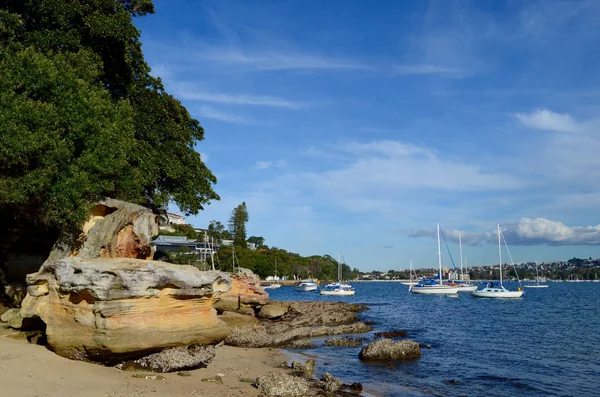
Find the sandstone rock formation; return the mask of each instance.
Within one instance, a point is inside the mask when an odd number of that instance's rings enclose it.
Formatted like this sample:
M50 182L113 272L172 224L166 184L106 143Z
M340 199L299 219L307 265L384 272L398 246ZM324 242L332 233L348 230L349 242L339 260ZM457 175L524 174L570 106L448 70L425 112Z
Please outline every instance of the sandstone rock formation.
M290 307L290 303L284 302L270 301L270 302L262 306L257 314L257 317L265 319L276 319L280 318L287 313Z
M23 318L41 318L47 327L46 331L49 346L59 354L70 358L108 361L132 353L146 352L151 353L164 348L175 346L213 343L224 339L230 333L227 325L219 319L213 305L221 295L230 291L232 284L229 275L216 271L202 272L192 266L176 265L160 262L135 259L86 259L75 257L45 263L39 271L28 276L28 294L23 302L20 314Z
M260 285L260 279L254 273L247 269L240 268L236 273L231 274L231 288L227 291L219 296L213 307L219 312L227 311L250 315L254 316L255 310L258 306L267 304L269 296Z
M64 235L55 245L45 263L51 263L64 258L75 256L88 259L95 258L126 258L151 259L153 255L151 243L153 237L158 234L158 225L156 217L151 210L142 206L113 199L107 198L96 205L91 211L89 219L84 225L80 235L74 239Z
M404 340L396 342L389 339L383 339L378 341L370 343L364 347L362 349L359 354L359 359L366 361L377 360L400 360L415 359L421 356L419 345L417 342L410 340Z

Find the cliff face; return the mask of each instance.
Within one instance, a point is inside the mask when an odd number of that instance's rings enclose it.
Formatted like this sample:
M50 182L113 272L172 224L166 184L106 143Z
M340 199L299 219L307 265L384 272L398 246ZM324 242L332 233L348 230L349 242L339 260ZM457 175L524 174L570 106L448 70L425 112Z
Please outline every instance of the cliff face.
M258 306L265 305L268 301L269 296L260 285L260 279L253 273L246 269L239 269L239 272L232 274L231 277L232 285L230 289L219 297L215 303L214 307L220 312L226 311L235 312L242 314L248 314L254 316L255 310Z
M231 279L227 274L220 272L202 272L193 267L133 259L95 259L67 258L42 266L39 272L28 276L28 294L23 302L20 314L23 318L40 318L46 325L46 333L49 346L60 355L71 358L96 360L103 361L113 355L123 355L128 353L150 351L172 346L215 343L225 338L229 332L227 325L219 319L213 305L216 299L231 289Z

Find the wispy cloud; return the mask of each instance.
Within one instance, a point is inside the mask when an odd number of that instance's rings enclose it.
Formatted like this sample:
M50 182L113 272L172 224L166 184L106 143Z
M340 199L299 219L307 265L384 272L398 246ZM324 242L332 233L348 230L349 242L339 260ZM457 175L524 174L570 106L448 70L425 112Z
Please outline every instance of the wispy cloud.
M265 169L281 167L286 166L287 162L283 160L279 160L275 161L256 161L255 166L255 168L260 169Z
M239 65L243 65L254 68L258 70L299 70L303 69L326 70L368 70L372 67L362 62L349 59L327 57L322 55L316 55L308 53L287 51L275 52L254 52L250 50L244 51L236 48L218 47L213 47L196 51L191 54L195 58L222 64Z
M233 114L225 112L207 106L203 106L199 108L198 114L200 119L204 118L217 120L228 123L237 124L253 125L257 124L254 120L246 118Z
M600 245L600 225L592 226L567 226L561 222L549 220L544 218L522 218L518 221L502 225L502 231L508 245L530 246L541 245L560 246L581 245ZM497 235L495 231L483 232L466 232L461 232L462 243L469 245L477 245L482 243L497 244ZM408 230L407 236L413 238L422 237L437 238L436 230L429 229ZM457 243L459 230L445 230L444 234L447 240Z
M546 109L538 109L533 112L528 114L526 113L518 113L514 115L521 123L531 128L554 131L561 132L578 132L580 128L574 119L568 114L564 114L556 113Z
M416 64L414 65L396 65L395 68L396 73L400 75L438 75L444 77L457 78L461 78L469 76L472 73L468 70L464 69L440 66L424 64Z
M307 106L306 104L299 102L290 100L283 98L271 96L240 94L235 94L213 93L191 90L189 88L179 87L174 90L178 98L185 100L210 102L237 105L248 105L257 106L276 107L292 109L300 109Z

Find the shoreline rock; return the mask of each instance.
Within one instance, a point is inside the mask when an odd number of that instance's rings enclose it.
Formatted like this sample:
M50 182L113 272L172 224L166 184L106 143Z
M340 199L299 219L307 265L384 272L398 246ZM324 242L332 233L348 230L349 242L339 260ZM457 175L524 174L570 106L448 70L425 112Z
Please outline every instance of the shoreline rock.
M370 343L362 348L359 354L359 359L363 361L391 361L416 359L421 357L419 343L409 340L404 340L396 342L390 339L383 339Z

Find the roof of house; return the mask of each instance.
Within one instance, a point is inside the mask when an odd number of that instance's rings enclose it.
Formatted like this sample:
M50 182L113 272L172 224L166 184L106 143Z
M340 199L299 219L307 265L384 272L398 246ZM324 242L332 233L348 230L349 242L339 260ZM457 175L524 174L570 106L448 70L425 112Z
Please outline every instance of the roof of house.
M197 242L188 240L186 236L171 236L159 235L156 239L152 240L154 245L170 246L176 246L174 245L183 246L195 246Z

